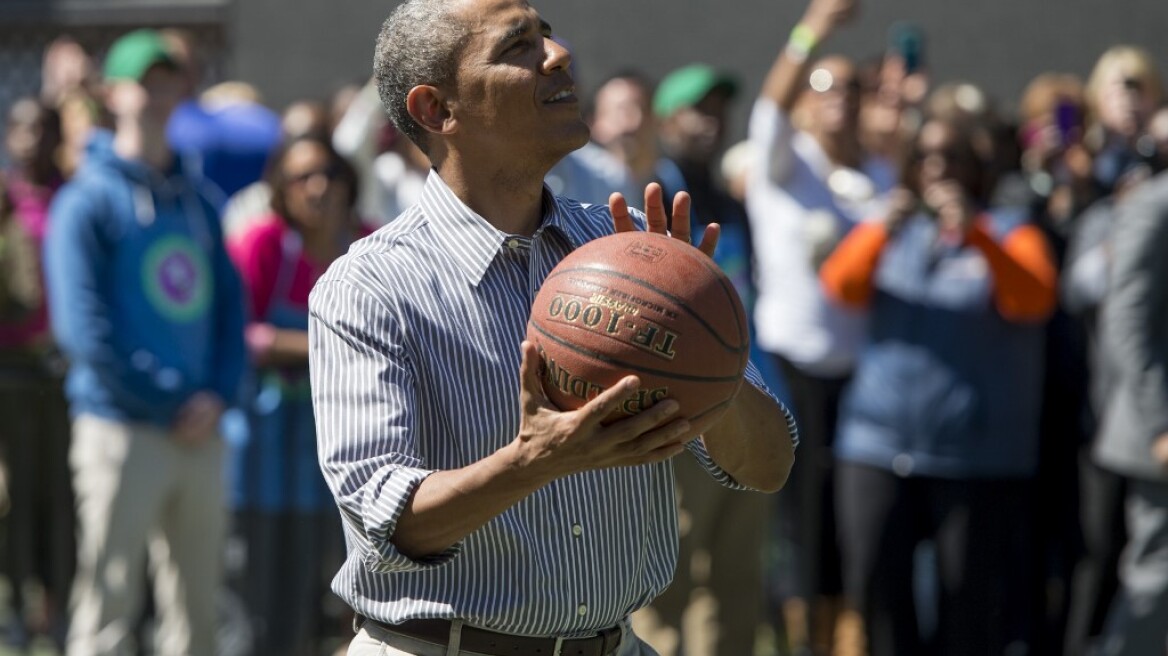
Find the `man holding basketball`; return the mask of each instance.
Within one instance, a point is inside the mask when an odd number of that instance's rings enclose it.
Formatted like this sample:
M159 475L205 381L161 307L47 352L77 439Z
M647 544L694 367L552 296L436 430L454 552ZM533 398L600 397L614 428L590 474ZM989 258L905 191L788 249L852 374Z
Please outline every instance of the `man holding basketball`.
M410 0L394 10L379 36L375 66L381 96L396 126L423 149L434 164L420 203L349 251L317 284L310 301L311 371L322 467L343 516L349 554L332 587L357 612L360 631L349 654L652 654L628 629L627 616L668 586L676 560L677 524L670 458L687 450L724 484L773 492L783 485L793 460L795 429L785 408L760 389L754 369L725 414L692 425L669 399L618 423L600 422L638 387L631 375L577 411L560 412L543 397L535 347L522 341L532 300L548 272L573 248L608 233L643 228L665 233L664 201L657 185L646 191L647 221L616 195L609 207L584 207L546 192L541 180L553 164L588 140L568 67L570 57L526 0ZM673 216L688 216L687 197L676 198ZM712 251L718 228L707 229L702 247ZM688 222L676 222L675 237L689 241Z

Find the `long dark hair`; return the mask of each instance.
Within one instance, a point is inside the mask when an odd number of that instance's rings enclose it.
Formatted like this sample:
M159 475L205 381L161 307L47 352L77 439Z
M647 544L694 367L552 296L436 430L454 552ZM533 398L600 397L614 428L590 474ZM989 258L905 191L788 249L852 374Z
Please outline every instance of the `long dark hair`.
M927 119L913 137L900 162L900 184L919 197L923 196L920 187L920 168L924 158L920 148L920 138L929 125L941 125L952 135L954 148L966 175L964 179L958 180L976 203L983 206L988 203L996 177L992 158L986 152L986 144L993 140L987 129L970 121L944 117L932 117Z

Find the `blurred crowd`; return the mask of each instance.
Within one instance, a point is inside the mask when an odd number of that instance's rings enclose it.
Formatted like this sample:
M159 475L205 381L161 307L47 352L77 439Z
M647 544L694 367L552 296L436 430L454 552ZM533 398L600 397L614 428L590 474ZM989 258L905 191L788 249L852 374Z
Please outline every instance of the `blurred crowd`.
M853 0L813 0L786 41L778 40L758 98L744 98L734 72L690 62L656 81L635 68L616 72L597 86L586 109L593 142L565 158L545 180L555 193L598 204L618 190L638 206L647 182L692 195L694 221L723 226L715 259L734 282L753 319L752 359L797 415L802 441L791 480L776 498L728 493L688 459L675 460L681 517L681 551L674 586L633 619L638 633L664 656L779 654L827 656L1168 654L1168 257L1168 107L1154 59L1138 46L1114 45L1083 75L1055 70L1035 76L1016 103L990 97L975 81L951 80L928 66L926 33L902 22L861 62L826 53L823 44L855 11ZM3 125L8 168L0 172L0 564L8 585L5 641L21 650L37 644L71 654L322 654L345 649L353 616L328 590L345 553L339 515L320 474L307 372L308 292L334 259L418 200L430 167L425 155L387 120L373 83L345 85L327 99L307 98L273 109L249 82L204 80L199 43L182 30L136 30L118 40L100 62L64 36L44 52L41 94L14 102ZM735 103L753 103L746 140L727 144L727 118Z

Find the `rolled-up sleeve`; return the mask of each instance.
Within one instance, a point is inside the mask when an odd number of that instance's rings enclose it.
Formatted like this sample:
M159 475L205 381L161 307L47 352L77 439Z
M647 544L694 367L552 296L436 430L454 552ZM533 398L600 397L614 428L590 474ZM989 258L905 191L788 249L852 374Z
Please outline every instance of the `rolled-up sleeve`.
M773 184L782 185L787 179L795 164L796 156L794 145L795 130L788 116L771 100L760 98L755 102L750 116L748 128L749 141L753 144L761 155L759 173Z
M717 482L726 487L743 490L750 489L741 484L713 460L703 440L696 439L687 443L687 449ZM786 406L767 386L760 371L753 362L748 362L747 368L745 372L745 384L751 384L768 394L779 406L785 418L787 429L791 439L793 448L797 448L799 440L797 425L794 415Z
M391 541L399 518L419 485L434 470L427 468L417 441L416 377L393 312L359 287L344 280L325 279L311 293L309 330L311 383L320 462L326 480L367 568L373 572L414 571L443 565L459 555L459 543L438 554L412 560L398 551Z

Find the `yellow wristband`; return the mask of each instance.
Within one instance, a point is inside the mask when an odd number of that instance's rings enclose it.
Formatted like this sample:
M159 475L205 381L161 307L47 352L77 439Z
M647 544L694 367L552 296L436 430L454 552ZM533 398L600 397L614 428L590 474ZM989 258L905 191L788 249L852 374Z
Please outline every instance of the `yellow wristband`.
M806 25L802 24L798 24L792 30L790 34L786 49L787 54L793 59L799 62L805 61L818 43L818 37L814 31Z

